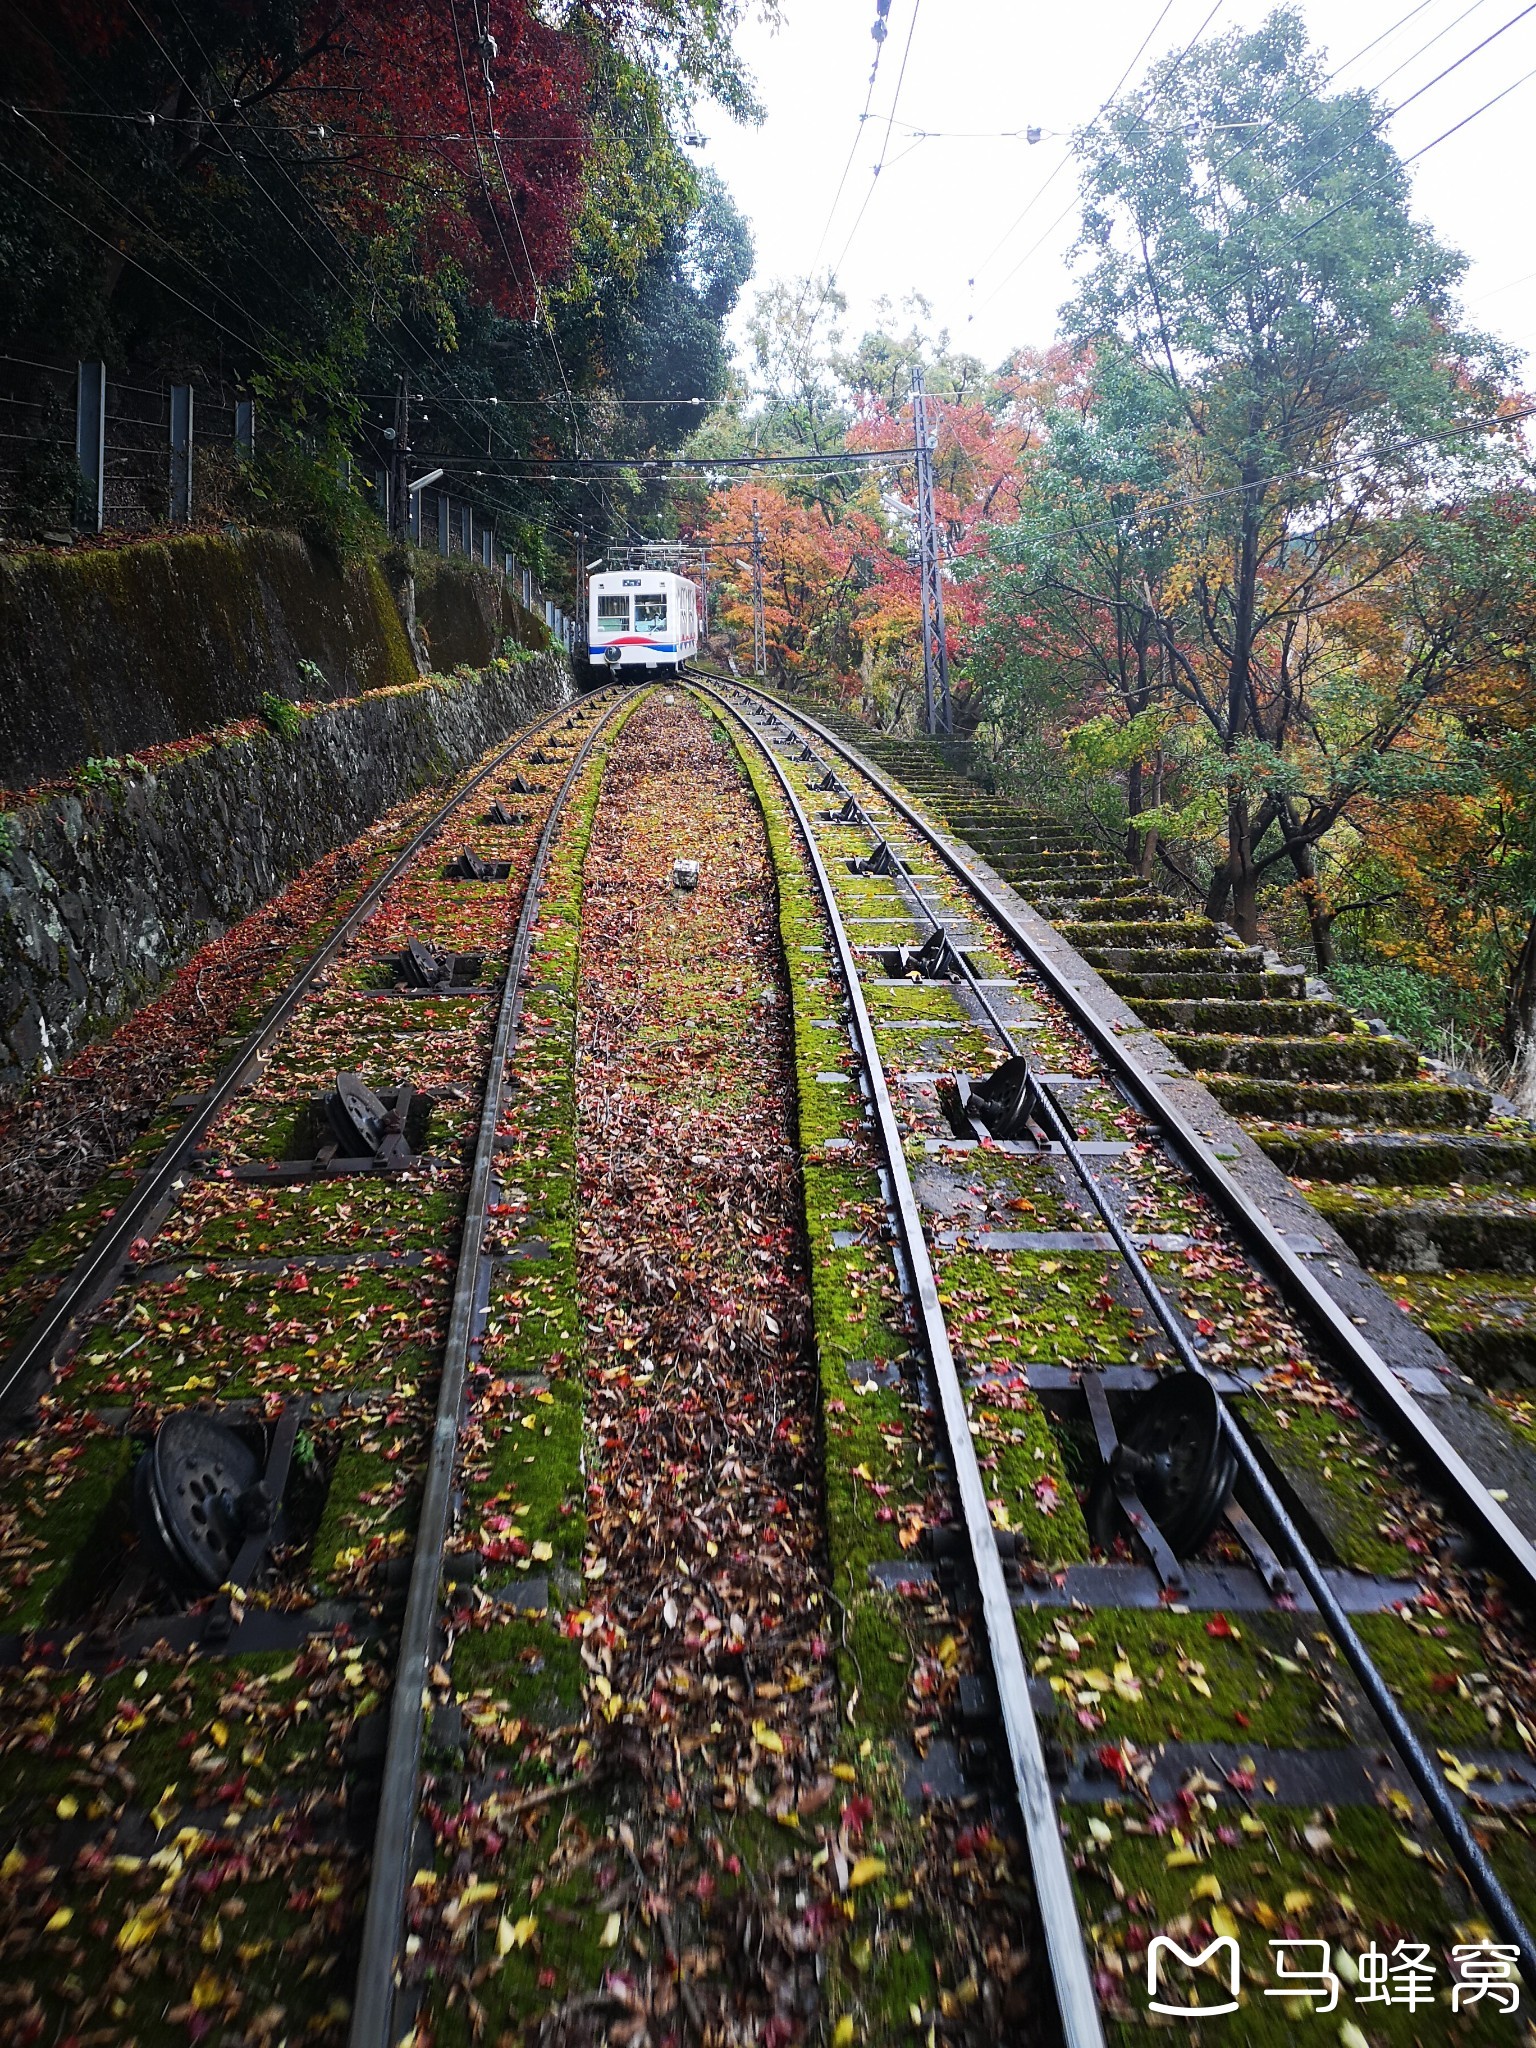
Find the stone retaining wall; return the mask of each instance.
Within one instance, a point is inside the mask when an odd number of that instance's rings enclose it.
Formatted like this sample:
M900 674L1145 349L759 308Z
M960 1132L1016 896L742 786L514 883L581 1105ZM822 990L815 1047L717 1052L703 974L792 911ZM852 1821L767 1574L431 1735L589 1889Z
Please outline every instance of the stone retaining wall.
M422 554L340 563L292 533L255 528L221 534L190 534L109 548L0 554L0 788L19 792L95 758L121 758L258 713L265 692L299 700L335 701L416 680L417 666L400 612L400 583L407 562L417 571L416 607L434 671L484 666L508 637L527 647L549 646L543 622L524 610L499 572Z
M465 768L490 746L571 693L570 666L563 654L542 653L461 679L439 678L318 708L304 715L294 738L267 731L221 742L156 770L50 794L0 820L0 1095L18 1093L35 1071L59 1065L78 1045L122 1019L202 943L257 907L299 873L402 799Z

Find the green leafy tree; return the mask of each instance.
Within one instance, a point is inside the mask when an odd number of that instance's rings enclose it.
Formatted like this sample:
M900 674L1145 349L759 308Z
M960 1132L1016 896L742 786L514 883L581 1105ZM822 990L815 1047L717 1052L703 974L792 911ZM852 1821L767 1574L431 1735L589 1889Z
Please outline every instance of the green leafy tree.
M1203 726L1225 785L1225 843L1208 884L1208 909L1255 936L1259 886L1275 852L1303 878L1324 819L1298 806L1284 758L1298 731L1327 609L1388 571L1406 543L1394 511L1422 495L1453 495L1481 477L1486 438L1500 426L1509 365L1490 341L1460 324L1455 295L1465 264L1410 214L1408 173L1381 133L1386 111L1367 93L1330 94L1297 12L1282 8L1252 34L1233 33L1155 68L1138 103L1117 108L1079 136L1086 212L1079 252L1086 271L1067 316L1073 337L1146 382L1150 455L1166 463L1171 511L1142 506L1178 552L1155 603L1155 638L1169 689Z

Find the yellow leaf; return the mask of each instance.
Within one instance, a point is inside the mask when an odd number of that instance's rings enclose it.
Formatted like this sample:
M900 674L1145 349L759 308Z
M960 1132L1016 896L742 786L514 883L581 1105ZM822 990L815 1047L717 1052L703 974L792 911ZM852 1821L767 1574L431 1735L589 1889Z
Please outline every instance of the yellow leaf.
M1339 2039L1342 2048L1370 2048L1368 2038L1354 2022L1345 2020L1340 2026Z
M1138 1702L1142 1696L1141 1682L1128 1662L1121 1660L1115 1664L1113 1678L1115 1692L1123 1700L1130 1702Z
M542 1539L535 1542L532 1546L532 1556L536 1561L545 1562L552 1560L553 1556L553 1547L551 1542Z
M1399 1844L1405 1855L1415 1860L1423 1860L1425 1856L1425 1850L1418 1842L1404 1835L1399 1834L1398 1838Z
M496 1939L496 1955L503 1958L512 1948L514 1940L513 1922L503 1913L499 1918Z
M1282 1900L1283 1910L1288 1914L1297 1914L1307 1911L1313 1905L1313 1895L1305 1889L1293 1889L1286 1892Z
M1095 1666L1081 1672L1080 1677L1083 1684L1101 1692L1111 1689L1112 1682L1108 1674Z
M1203 1697L1208 1699L1212 1697L1210 1686L1204 1678L1194 1674L1190 1674L1187 1679L1191 1689Z
M1206 1898L1219 1902L1222 1897L1220 1882L1213 1874L1207 1874L1197 1881L1192 1892L1192 1897L1197 1899Z
M600 1939L602 1947L611 1948L617 1944L621 1927L621 1915L615 1911L607 1915Z
M1239 1826L1244 1833L1251 1835L1263 1835L1266 1831L1264 1824L1256 1815L1243 1814L1239 1820Z
M192 1988L192 2003L195 2010L206 2011L221 2003L225 1994L225 1988L220 1978L211 1971L204 1971L199 1975Z
M72 1909L64 1906L55 1911L46 1924L45 1930L50 1933L60 1931L70 1923L73 1917Z
M1219 1936L1236 1941L1239 1937L1238 1924L1233 1914L1223 1905L1218 1905L1211 1910L1210 1919L1213 1930Z
M887 1867L884 1858L873 1856L865 1856L857 1860L850 1873L849 1882L851 1888L858 1888L884 1875Z
M754 1738L762 1748L774 1754L784 1754L784 1745L780 1736L764 1722L758 1721L753 1724Z
M494 1899L498 1893L498 1886L492 1882L480 1880L471 1882L460 1896L459 1903L464 1910Z
M78 1813L80 1804L73 1794L67 1794L59 1798L56 1804L56 1812L59 1817L66 1820L74 1818Z
M127 1954L133 1953L153 1939L161 1923L162 1915L152 1907L134 1912L119 1931L116 1944L120 1952Z
M216 1719L211 1724L210 1731L212 1739L216 1746L222 1749L227 1746L229 1738L229 1730L227 1724L221 1720Z
M512 1940L514 1945L520 1948L526 1947L536 1933L539 1925L537 1916L531 1914L520 1917L512 1927Z
M850 1783L856 1782L856 1772L853 1766L842 1762L832 1764L832 1775L840 1781Z
M851 2015L844 2014L838 2021L832 2036L833 2048L851 2048L855 2040L855 2024Z
M946 1670L954 1670L959 1658L959 1651L955 1636L947 1634L940 1643L937 1650L938 1660Z
M1165 1868L1172 1869L1196 1865L1200 1859L1195 1851L1186 1847L1173 1850L1166 1855L1164 1860Z
M1112 1829L1101 1819L1095 1817L1089 1820L1089 1831L1093 1839L1102 1844L1110 1844L1114 1838Z
M910 1891L899 1891L892 1897L891 1904L895 1911L905 1911L912 1905L913 1895Z

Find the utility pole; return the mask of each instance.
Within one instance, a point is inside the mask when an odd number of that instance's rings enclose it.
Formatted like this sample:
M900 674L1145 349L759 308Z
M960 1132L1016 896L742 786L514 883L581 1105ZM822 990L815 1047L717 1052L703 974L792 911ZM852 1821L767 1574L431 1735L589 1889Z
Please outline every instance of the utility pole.
M752 570L754 639L753 662L753 674L760 677L766 675L766 640L765 629L761 530L757 503L754 499L752 509Z
M926 731L953 733L942 587L940 541L934 507L931 462L933 443L929 433L921 363L913 368L912 397L917 488L917 514Z
M399 380L395 401L391 456L391 505L393 534L397 543L404 545L409 539L410 510L409 503L409 396L406 378L402 376Z

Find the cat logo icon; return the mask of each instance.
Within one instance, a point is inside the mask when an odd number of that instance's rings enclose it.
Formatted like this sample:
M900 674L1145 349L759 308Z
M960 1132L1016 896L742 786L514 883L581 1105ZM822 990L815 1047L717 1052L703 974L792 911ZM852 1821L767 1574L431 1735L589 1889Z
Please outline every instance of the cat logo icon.
M1153 1938L1147 1950L1147 1985L1150 2011L1186 2019L1219 2016L1237 2011L1240 1976L1240 1956L1238 1941L1230 1936L1219 1936L1197 1953L1188 1953L1169 1937L1159 1934ZM1210 1964L1224 1971L1227 2002L1174 2004L1161 2001L1158 1995L1163 1988L1164 1956L1175 1959L1193 1973Z

